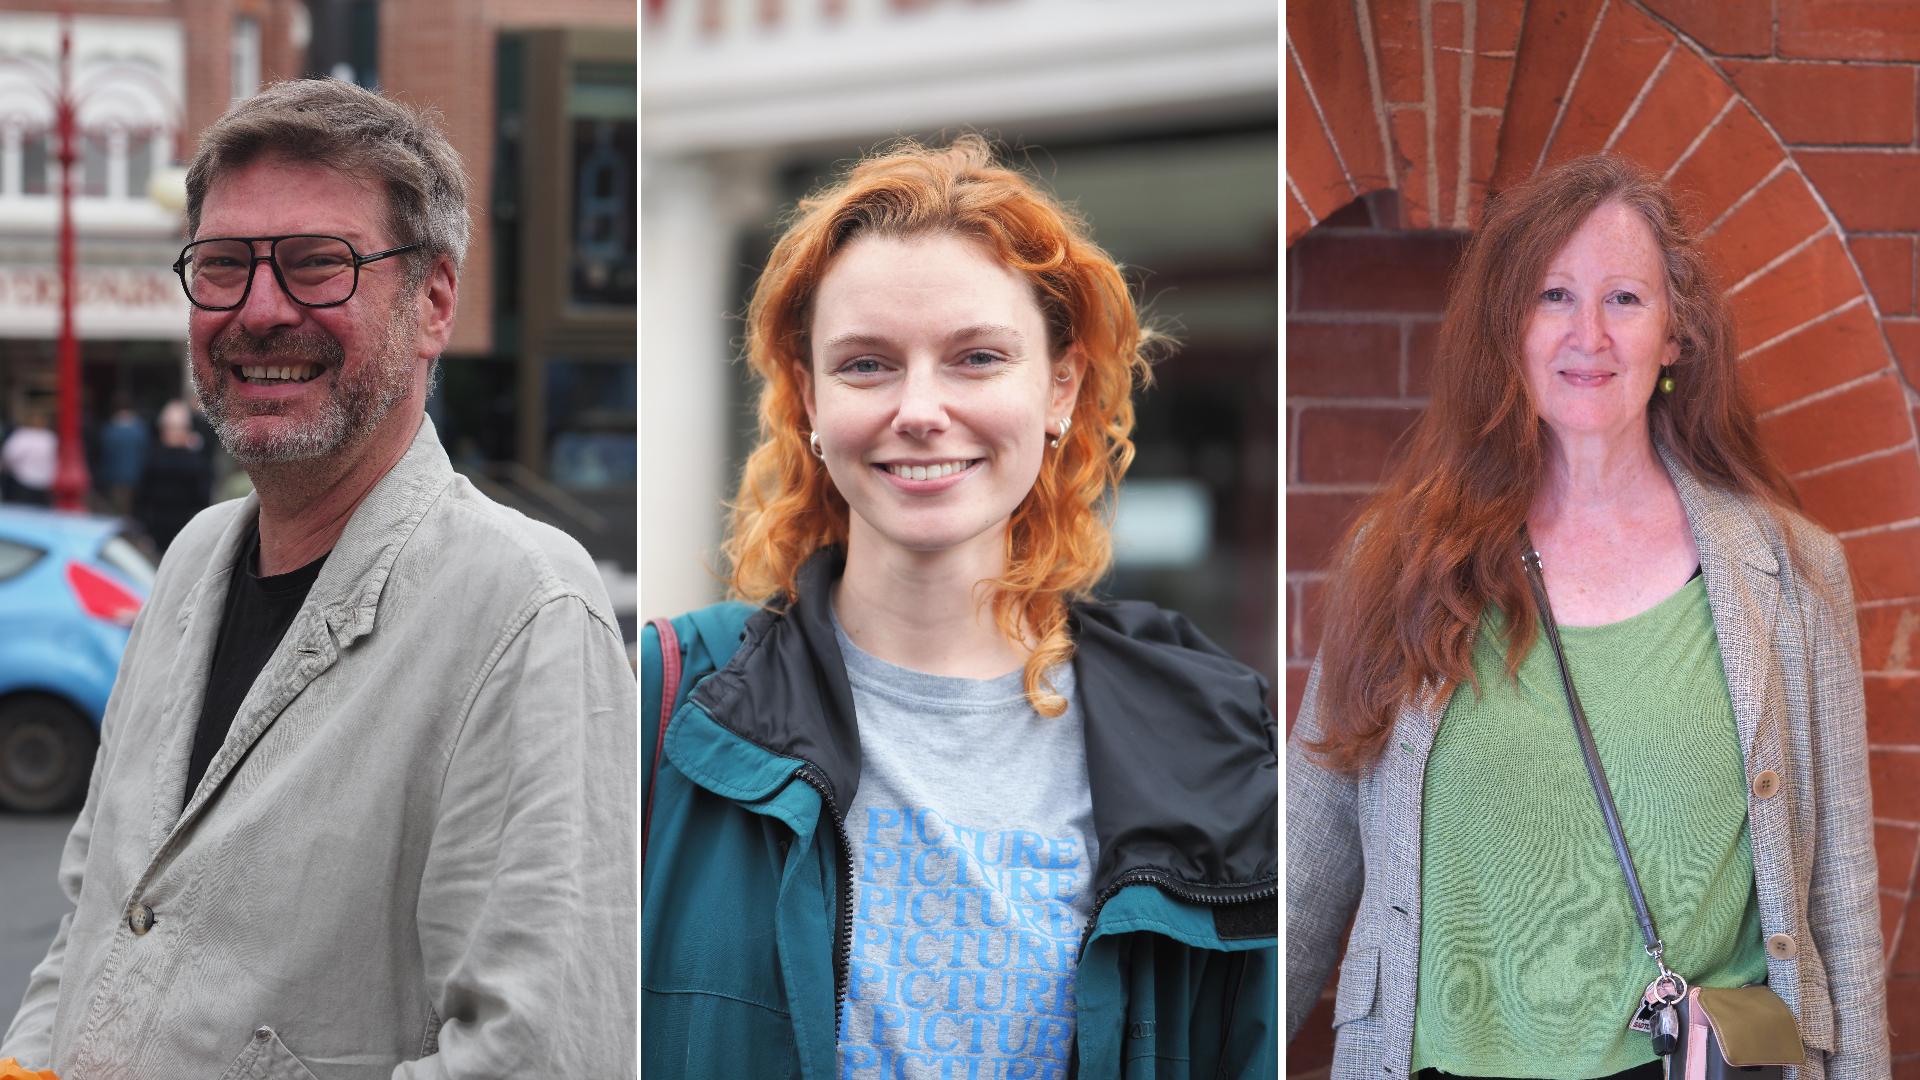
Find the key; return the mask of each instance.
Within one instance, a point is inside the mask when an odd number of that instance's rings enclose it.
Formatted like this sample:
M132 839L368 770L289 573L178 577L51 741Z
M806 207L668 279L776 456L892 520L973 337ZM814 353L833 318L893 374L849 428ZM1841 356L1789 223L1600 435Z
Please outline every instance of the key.
M1676 1005L1665 1004L1658 1007L1653 1022L1653 1030L1651 1034L1652 1047L1655 1053L1663 1057L1672 1055L1678 1049L1679 1035L1679 1022Z

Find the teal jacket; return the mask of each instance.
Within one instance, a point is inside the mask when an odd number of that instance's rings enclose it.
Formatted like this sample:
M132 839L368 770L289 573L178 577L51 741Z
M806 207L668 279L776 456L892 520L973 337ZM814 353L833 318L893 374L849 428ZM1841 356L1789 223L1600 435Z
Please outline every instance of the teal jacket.
M802 569L799 595L783 613L724 603L673 620L685 666L656 774L654 759L663 679L658 636L648 627L641 639L643 777L653 777L642 883L642 1075L681 1078L836 1078L836 1033L850 949L850 866L843 819L861 772L851 695L825 600L840 563L829 549ZM1093 877L1096 900L1078 966L1076 1041L1069 1076L1126 1080L1270 1077L1277 1075L1277 754L1264 680L1210 643L1182 617L1139 602L1077 605L1071 614L1099 858Z

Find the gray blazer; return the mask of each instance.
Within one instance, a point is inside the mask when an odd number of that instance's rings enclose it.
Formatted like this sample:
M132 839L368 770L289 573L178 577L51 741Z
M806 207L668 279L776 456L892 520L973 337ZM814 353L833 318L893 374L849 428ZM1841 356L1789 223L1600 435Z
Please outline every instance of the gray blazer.
M1797 1015L1809 1058L1788 1080L1883 1080L1890 1067L1858 634L1844 553L1835 538L1795 515L1787 519L1810 575L1790 563L1780 521L1750 500L1703 484L1662 452L1694 533L1749 780L1749 825L1769 984ZM1321 732L1316 663L1288 747L1286 783L1287 1032L1290 1040L1315 1002L1338 955L1340 935L1357 911L1336 994L1334 1080L1406 1078L1411 1062L1421 921L1421 820L1424 775L1441 711L1437 695L1402 708L1382 758L1355 778L1328 772L1308 758L1300 742Z

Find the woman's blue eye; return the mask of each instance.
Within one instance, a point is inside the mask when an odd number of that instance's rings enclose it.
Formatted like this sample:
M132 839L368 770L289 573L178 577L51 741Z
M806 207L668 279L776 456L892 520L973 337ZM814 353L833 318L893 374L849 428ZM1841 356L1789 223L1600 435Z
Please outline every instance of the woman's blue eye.
M838 369L841 374L878 374L882 369L882 365L878 360L868 357L861 357L847 362Z
M1565 288L1554 287L1546 290L1541 294L1541 300L1549 302L1561 302L1570 299L1570 295Z
M967 366L977 368L983 368L1000 363L1002 359L998 354L983 350L975 350L965 355L962 362Z
M1636 294L1624 291L1615 294L1615 301L1623 304L1636 305L1640 303L1640 299Z

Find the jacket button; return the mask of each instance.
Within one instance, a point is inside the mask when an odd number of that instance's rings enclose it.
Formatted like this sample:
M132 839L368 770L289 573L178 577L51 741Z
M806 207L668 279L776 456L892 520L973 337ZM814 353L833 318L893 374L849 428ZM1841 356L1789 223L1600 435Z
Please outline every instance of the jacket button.
M261 1026L254 1031L253 1036L254 1040L264 1041L272 1037L273 1033L269 1027Z
M1766 941L1766 951L1769 957L1775 959L1793 959L1797 954L1797 943L1792 936L1782 933L1769 936Z
M155 921L153 909L145 904L140 904L129 913L128 924L133 933L139 936L145 935L152 927Z
M1753 777L1751 787L1753 795L1757 798L1763 800L1772 798L1779 790L1779 776L1774 770L1762 770Z

